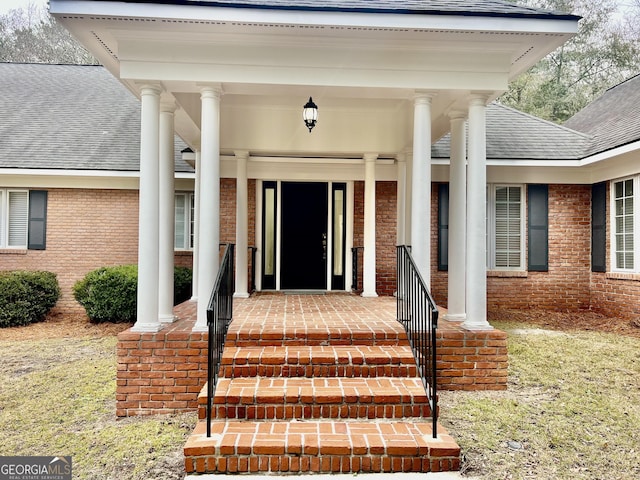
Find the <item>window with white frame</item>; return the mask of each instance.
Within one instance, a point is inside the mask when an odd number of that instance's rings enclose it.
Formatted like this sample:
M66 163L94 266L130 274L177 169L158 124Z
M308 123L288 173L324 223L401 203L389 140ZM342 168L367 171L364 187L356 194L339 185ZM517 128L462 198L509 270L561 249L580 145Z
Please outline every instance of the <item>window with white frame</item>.
M520 270L524 269L525 231L525 212L524 189L523 185L504 185L488 184L487 207L487 238L488 270Z
M194 222L195 202L193 193L175 193L175 225L174 248L177 250L189 250L193 249L194 243Z
M27 248L28 230L28 207L29 195L27 190L0 189L0 248Z
M612 204L613 208L612 216L613 218L613 224L612 229L614 254L612 256L613 270L636 271L635 257L636 259L635 250L637 247L637 242L635 242L635 221L634 194L638 190L637 185L639 177L635 177L613 182L612 194L613 198Z

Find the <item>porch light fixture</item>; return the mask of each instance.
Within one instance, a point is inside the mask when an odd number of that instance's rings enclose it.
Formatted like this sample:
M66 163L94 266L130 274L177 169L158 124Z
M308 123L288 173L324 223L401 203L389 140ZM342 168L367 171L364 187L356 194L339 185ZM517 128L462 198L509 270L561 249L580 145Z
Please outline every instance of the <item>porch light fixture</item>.
M307 128L308 128L310 133L316 124L318 116L318 107L313 101L311 96L308 102L304 105L303 110L303 119Z

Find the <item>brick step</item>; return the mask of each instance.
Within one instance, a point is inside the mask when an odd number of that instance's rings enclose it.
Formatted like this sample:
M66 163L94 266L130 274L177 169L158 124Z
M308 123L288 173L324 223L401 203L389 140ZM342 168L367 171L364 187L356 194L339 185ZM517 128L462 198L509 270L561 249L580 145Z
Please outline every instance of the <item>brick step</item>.
M312 322L303 319L287 318L284 324L279 317L277 322L266 320L258 322L254 321L234 321L230 325L225 344L226 347L235 346L288 346L303 345L316 346L329 345L333 346L350 345L408 345L406 333L402 325L398 322L393 322L376 319L367 320L359 319L329 319L322 321L318 319Z
M431 416L431 409L420 378L400 378L388 377L366 378L286 378L244 377L246 378L219 379L213 402L212 418L249 419L247 420L336 418L349 419L360 418L381 419ZM199 418L205 418L206 398L206 389L203 389L199 398Z
M418 374L410 346L370 346L350 345L348 346L282 346L260 347L225 347L221 365L220 375L227 378L260 376L267 377L414 377Z
M431 422L383 421L303 421L275 422L221 421L212 421L212 437L206 438L206 421L200 421L184 447L185 462L187 473L359 473L453 471L460 469L460 448L442 427L438 426L438 439L431 438Z

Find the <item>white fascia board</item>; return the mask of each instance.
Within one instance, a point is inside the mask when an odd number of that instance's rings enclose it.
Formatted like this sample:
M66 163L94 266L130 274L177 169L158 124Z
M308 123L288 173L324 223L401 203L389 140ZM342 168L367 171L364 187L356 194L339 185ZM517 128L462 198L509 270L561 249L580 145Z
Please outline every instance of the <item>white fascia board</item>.
M640 140L607 151L592 155L581 160L580 163L582 165L590 165L622 155L636 151L640 153Z
M0 168L0 174L3 186L8 187L76 188L97 189L107 188L112 189L138 189L139 183L139 171L116 171L82 170L40 169L22 169ZM194 180L196 174L187 172L179 172L174 175L177 182L188 183Z
M581 161L579 160L547 160L525 159L487 159L486 164L493 167L563 167L576 168L582 166ZM450 159L433 159L431 164L438 165L450 165Z
M571 34L577 33L577 20L446 15L374 13L286 10L250 8L216 7L193 5L167 5L147 3L138 4L102 1L98 2L78 0L50 0L50 13L54 15L82 15L167 18L190 20L205 20L221 22L331 26L386 28L429 29L444 29L468 31L484 31Z

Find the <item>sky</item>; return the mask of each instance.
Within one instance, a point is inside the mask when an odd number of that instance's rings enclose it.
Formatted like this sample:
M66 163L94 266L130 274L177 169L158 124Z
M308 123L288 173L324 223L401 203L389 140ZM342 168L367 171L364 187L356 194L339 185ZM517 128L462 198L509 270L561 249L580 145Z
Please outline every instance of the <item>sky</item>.
M33 4L39 6L48 6L48 0L0 0L0 15L4 15L10 10L20 8L26 9L29 4Z

